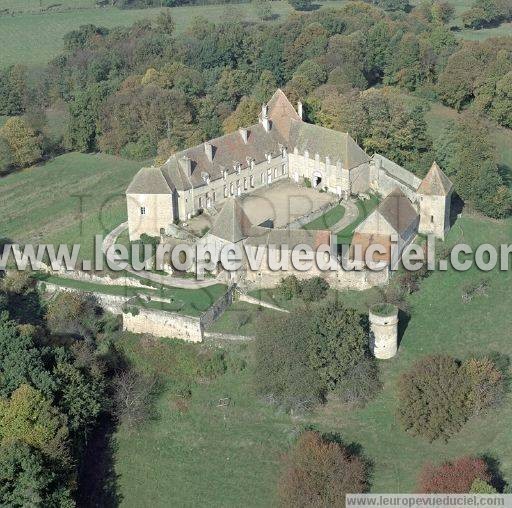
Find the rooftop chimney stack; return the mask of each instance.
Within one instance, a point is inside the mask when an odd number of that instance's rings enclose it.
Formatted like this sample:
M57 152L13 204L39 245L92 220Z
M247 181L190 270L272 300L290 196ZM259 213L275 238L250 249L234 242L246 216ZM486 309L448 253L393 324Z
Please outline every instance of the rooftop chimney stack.
M184 155L179 161L182 168L185 172L187 176L187 177L191 177L192 169L192 160L186 155Z
M244 144L247 144L248 140L248 130L244 128L240 128L239 131L240 134L243 140Z
M210 163L211 162L213 161L213 146L211 143L207 142L205 142L204 145L205 153Z
M268 106L265 104L262 105L261 118L261 122L266 132L270 132L270 122L268 116Z
M303 106L302 102L299 101L297 104L297 111L298 115L302 121L303 119Z

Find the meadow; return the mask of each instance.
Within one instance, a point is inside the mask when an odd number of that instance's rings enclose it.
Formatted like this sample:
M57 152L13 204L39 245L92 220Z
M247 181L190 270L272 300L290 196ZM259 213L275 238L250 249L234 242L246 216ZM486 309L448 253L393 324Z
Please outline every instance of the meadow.
M160 13L160 8L123 10L113 7L95 7L93 0L73 0L60 4L47 0L43 0L43 13L39 9L39 0L3 0L1 8L16 14L0 15L0 67L20 63L29 67L32 72L37 72L49 61L60 53L63 48L62 38L68 32L86 24L93 24L110 28L117 26L128 26L141 19L152 19ZM183 33L195 16L203 16L210 21L215 22L231 17L237 17L249 22L258 22L253 5L249 3L175 7L170 10L176 23L176 33ZM459 37L470 39L484 39L490 37L508 35L512 33L511 23L494 28L479 30L462 30L457 33ZM282 0L272 1L273 19L267 22L277 22L293 11L288 2ZM471 5L471 0L453 0L456 11L453 26L462 27L459 15ZM325 0L314 3L320 7L342 6L347 0Z
M94 235L99 234L106 234L126 219L125 191L134 174L139 170L143 163L102 154L69 153L58 157L46 163L13 173L0 179L0 201L2 205L2 212L0 216L0 229L2 237L21 243L81 243L80 259L90 259L94 249Z
M466 454L485 455L495 459L506 481L512 481L512 437L507 423L512 419L512 401L509 394L503 406L487 415L470 421L460 433L447 442L430 442L405 434L395 418L397 378L417 360L427 354L450 354L462 359L470 355L495 351L512 356L509 320L511 274L495 271L484 274L475 268L465 272L450 271L436 272L422 282L421 291L410 296L411 316L402 337L398 354L393 360L379 361L384 385L382 392L364 408L347 408L332 400L311 414L288 416L256 397L251 383L250 346L231 344L224 346L249 360L248 368L241 372L229 372L216 380L196 385L185 410L177 410L171 390L164 390L157 401L158 418L134 434L121 427L116 438L117 449L115 465L122 506L135 507L150 502L154 507L205 505L216 507L245 506L262 507L275 505L275 488L281 457L302 429L309 427L337 435L345 442L359 445L372 465L371 491L376 492L413 492L420 467L427 461L438 462ZM509 241L512 234L512 221L500 222L468 217L459 220L448 236L446 245L462 239L472 245L488 242L494 245ZM164 368L175 358L169 341L159 341L143 347L132 339L125 339L124 346L135 363L158 371L169 380L173 378L172 369ZM465 305L461 298L462 286L484 278L489 280L489 293ZM376 295L373 291L337 293L346 303L364 312ZM221 398L230 398L228 407L218 406Z

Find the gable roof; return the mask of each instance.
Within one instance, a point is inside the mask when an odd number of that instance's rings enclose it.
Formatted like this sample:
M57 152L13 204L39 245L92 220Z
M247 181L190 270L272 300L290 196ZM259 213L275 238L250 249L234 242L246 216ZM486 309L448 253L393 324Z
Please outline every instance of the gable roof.
M419 194L445 196L449 193L453 186L452 182L448 178L434 160L434 162L429 171L419 186L417 191Z
M161 168L153 167L144 167L139 170L132 180L126 191L126 194L172 194L172 188L162 173Z
M267 104L268 110L268 116L272 123L272 127L276 128L284 139L288 140L291 126L291 119L302 123L302 120L282 90L278 89L274 94Z
M318 154L323 157L329 156L333 164L340 160L344 168L351 169L369 161L370 157L357 144L348 133L344 133L323 127L291 119L290 142L292 146L297 148L299 152L303 152L307 150L311 156Z
M240 164L242 169L247 168L250 164L249 160L253 159L256 164L265 161L265 153L280 154L280 146L284 146L285 141L276 129L271 128L267 133L261 124L255 124L247 128L247 143L245 143L240 132L236 131L208 141L212 146L213 156L211 162L207 157L204 143L184 150L173 155L162 167L162 171L166 179L171 182L179 190L186 190L200 187L206 184L203 178L204 173L208 174L210 180L216 180L222 177L225 169L230 174L235 172L235 163ZM191 177L187 176L178 161L185 156L191 159L192 167Z
M208 234L210 234L227 241L234 243L241 241L249 236L252 224L237 199L230 197L226 201Z
M384 199L376 209L381 216L389 223L398 234L400 234L407 230L412 223L418 219L418 214L407 197L400 188L397 187Z

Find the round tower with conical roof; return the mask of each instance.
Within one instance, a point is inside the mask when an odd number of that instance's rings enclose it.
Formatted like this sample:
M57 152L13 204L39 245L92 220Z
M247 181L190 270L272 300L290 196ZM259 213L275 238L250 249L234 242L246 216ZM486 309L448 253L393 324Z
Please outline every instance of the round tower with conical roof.
M398 308L394 305L386 303L372 305L369 312L370 332L370 349L373 355L379 359L390 359L396 355L398 347Z
M438 238L443 240L450 227L450 210L452 191L453 186L451 182L435 161L431 168L416 191L419 199L419 210L420 216L419 233L426 234L433 234Z

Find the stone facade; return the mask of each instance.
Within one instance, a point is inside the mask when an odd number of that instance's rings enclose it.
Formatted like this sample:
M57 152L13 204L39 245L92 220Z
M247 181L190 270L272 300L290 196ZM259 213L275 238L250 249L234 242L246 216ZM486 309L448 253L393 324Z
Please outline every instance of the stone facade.
M375 357L381 359L390 359L396 355L398 346L398 309L393 306L389 306L394 309L386 314L388 315L382 315L370 309L369 315L370 327L370 350Z
M173 223L175 216L173 208L172 194L127 194L127 208L129 231L129 236L131 240L138 240L143 233L152 236L160 236L161 232L165 231L168 226Z
M423 234L433 234L438 238L444 240L446 234L450 227L450 213L451 191L447 196L425 195L420 195L420 217L419 232Z

